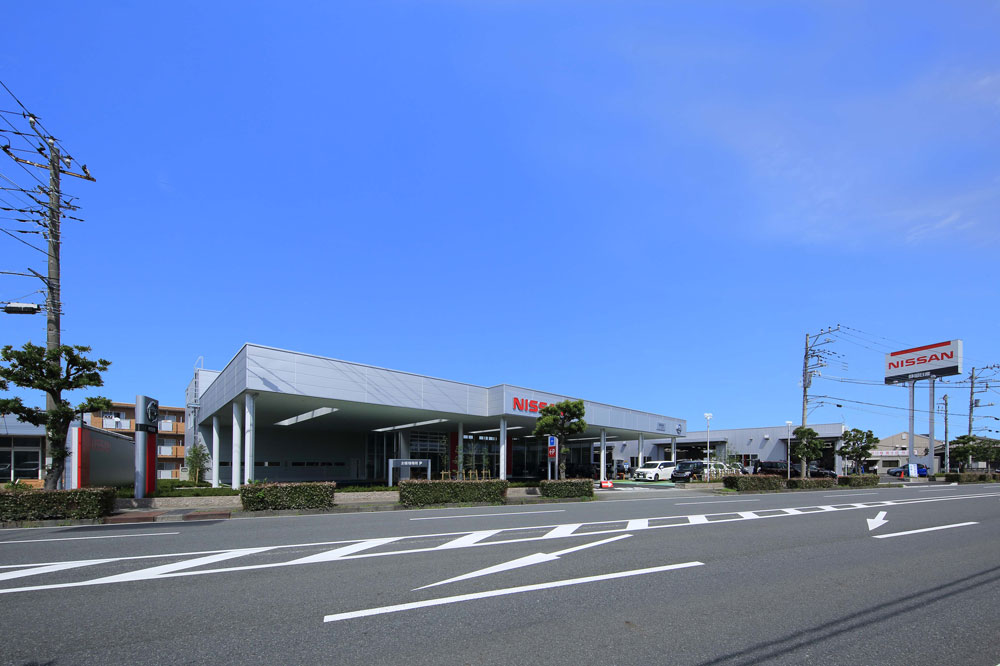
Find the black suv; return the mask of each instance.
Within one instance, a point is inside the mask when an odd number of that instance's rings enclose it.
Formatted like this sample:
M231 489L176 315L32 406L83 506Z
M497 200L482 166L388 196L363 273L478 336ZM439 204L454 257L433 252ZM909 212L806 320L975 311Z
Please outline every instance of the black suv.
M787 462L783 461L757 461L753 469L753 474L761 474L787 476L788 472Z
M809 463L807 470L808 476L812 478L836 478L837 476L836 471L818 467L817 463ZM801 476L801 464L793 464L791 474L792 477L796 477Z

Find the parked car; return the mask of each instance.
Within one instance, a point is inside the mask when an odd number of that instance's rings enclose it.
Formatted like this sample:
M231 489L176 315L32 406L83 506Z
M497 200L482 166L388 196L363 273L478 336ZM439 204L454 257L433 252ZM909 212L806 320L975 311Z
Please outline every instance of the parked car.
M734 473L723 463L716 461L711 461L706 464L704 461L680 461L671 476L671 480L675 482L687 482L698 478L704 475L707 470L712 478L720 478L725 475Z
M908 466L901 466L899 467L890 468L887 472L890 476L894 476L898 477L909 476L908 470ZM926 477L928 474L928 470L926 466L922 464L917 464L918 477Z
M836 472L832 470L824 468L820 468L816 463L809 463L807 470L808 476L812 478L836 478L837 476ZM793 464L791 470L791 475L793 478L801 475L801 464Z
M786 461L761 461L757 460L754 469L754 474L765 474L783 476L787 476L788 472L788 467Z
M634 471L633 478L636 480L656 481L669 479L677 465L674 461L656 460L652 461L647 461L641 466Z

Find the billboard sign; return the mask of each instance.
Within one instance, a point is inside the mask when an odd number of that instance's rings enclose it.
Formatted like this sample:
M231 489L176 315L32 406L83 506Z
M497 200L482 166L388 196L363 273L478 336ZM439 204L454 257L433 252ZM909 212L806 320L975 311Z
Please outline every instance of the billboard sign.
M894 352L885 355L885 383L890 384L960 374L962 373L962 340L953 340Z

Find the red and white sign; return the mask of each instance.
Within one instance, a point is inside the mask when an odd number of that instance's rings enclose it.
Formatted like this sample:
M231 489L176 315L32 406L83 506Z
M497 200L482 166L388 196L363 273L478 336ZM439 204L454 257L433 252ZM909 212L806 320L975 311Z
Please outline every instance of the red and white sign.
M557 456L557 446L553 445L552 446L548 446L548 458L551 459L555 459Z
M601 481L600 485L602 489L603 488L613 488L613 484L612 481Z
M885 355L885 383L889 384L936 377L962 374L962 340L953 340L894 352Z

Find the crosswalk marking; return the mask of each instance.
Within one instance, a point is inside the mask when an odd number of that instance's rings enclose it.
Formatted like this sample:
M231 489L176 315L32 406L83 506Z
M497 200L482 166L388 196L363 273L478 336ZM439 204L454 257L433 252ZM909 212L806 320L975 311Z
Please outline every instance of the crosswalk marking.
M285 544L261 547L85 560L0 565L0 581L76 569L85 570L92 566L121 563L136 560L185 558L170 563L119 574L80 581L0 589L0 594L146 580L253 570L361 558L401 555L473 547L486 547L562 538L574 538L704 524L719 524L768 518L837 512L871 508L956 500L1000 497L1000 492L866 502L833 506L827 505L764 509L756 511L726 512L685 516L666 516L626 520L622 519L556 525L526 526L499 529L293 544ZM321 552L291 560L259 562L209 569L199 567L230 560L303 548L326 549ZM378 550L382 545L412 542L414 547L391 550ZM651 525L649 521L668 521Z

